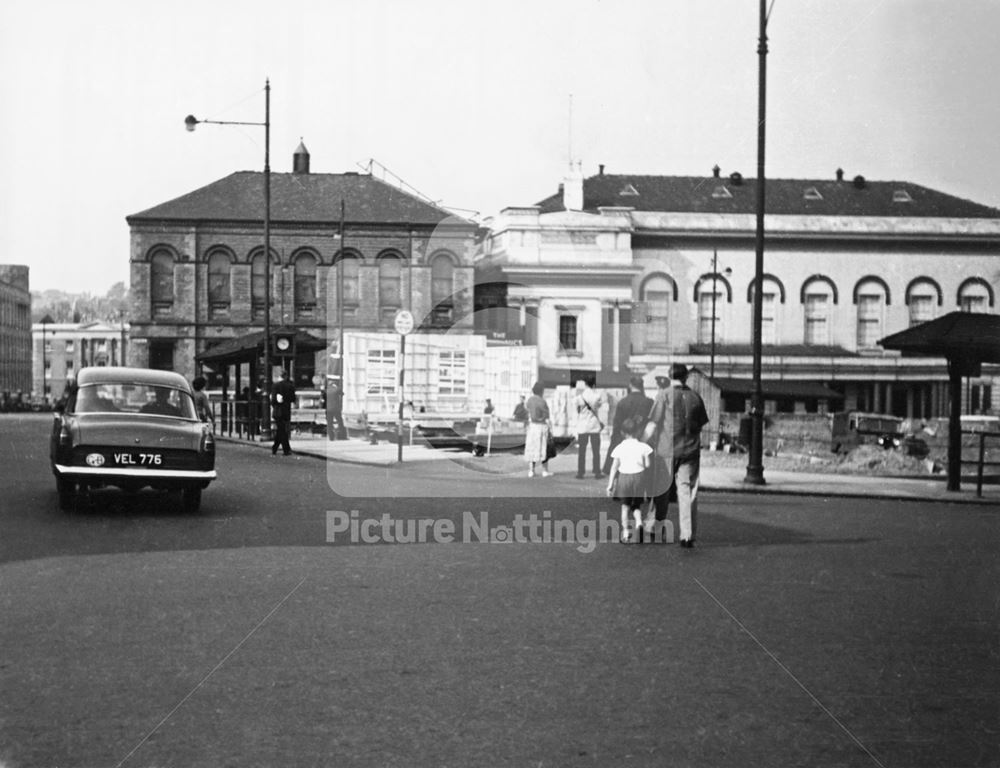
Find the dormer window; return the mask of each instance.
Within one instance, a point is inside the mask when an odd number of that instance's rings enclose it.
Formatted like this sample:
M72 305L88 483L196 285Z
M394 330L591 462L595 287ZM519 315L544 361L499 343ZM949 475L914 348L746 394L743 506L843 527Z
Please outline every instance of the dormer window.
M634 196L638 196L639 192L637 190L633 185L629 183L624 186L619 193L619 196L628 197Z
M902 203L912 202L912 198L908 192L904 189L898 189L893 192L893 202Z
M805 190L804 195L804 200L823 200L822 195L816 187L810 187Z
M725 185L721 185L716 187L713 191L711 196L716 199L727 199L732 198L732 194Z

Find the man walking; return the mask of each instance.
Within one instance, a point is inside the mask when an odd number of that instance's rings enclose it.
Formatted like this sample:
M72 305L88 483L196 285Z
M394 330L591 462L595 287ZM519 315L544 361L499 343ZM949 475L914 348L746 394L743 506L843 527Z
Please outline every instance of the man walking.
M649 414L653 401L645 395L644 383L641 377L634 376L629 379L628 394L616 405L612 425L612 433L603 467L604 474L608 474L612 463L611 453L617 445L621 443L625 436L622 430L623 423L629 419L640 425L644 424Z
M661 388L650 413L650 422L654 425L657 457L665 460L656 465L661 469L670 468L678 505L680 547L692 548L697 532L697 499L700 469L701 430L709 421L702 398L687 386L688 368L682 364L673 364L670 369L669 388L659 376L657 381ZM665 520L670 494L670 485L660 480L654 491L654 506L657 520Z
M580 479L585 477L587 445L589 441L592 453L592 465L594 477L598 479L603 477L600 461L600 434L604 427L598 413L604 402L603 394L594 390L587 379L579 379L576 385L575 405L576 409L576 431L578 443L578 470L575 478Z
M275 436L271 454L275 456L280 445L285 456L292 454L289 442L291 425L291 409L296 397L295 387L289 379L288 370L282 370L280 380L273 388L271 398L272 414L275 424Z

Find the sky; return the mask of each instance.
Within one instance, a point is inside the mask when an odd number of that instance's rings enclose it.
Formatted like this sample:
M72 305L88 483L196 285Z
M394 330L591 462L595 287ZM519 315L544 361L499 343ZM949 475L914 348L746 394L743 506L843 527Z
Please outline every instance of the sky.
M183 118L264 122L264 81L271 80L271 170L290 173L294 149L304 140L314 174L363 170L371 158L435 202L483 220L506 206L533 204L555 192L573 158L589 177L604 163L607 173L710 175L712 168L757 175L758 0L509 0L487 3L453 0L183 0L150 4L131 0L3 0L0 17L0 263L28 264L32 291L51 289L102 294L115 282L128 282L129 232L124 218L241 170L263 169L264 128L204 125L185 132ZM836 168L874 180L906 180L1000 209L1000 104L993 81L1000 42L1000 2L987 0L773 0L768 26L766 178L834 178Z

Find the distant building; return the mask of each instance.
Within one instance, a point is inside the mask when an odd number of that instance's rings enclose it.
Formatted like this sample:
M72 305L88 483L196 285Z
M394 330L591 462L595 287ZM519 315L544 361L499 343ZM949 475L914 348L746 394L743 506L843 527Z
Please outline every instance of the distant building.
M127 217L130 229L132 306L129 362L135 365L176 370L191 379L200 367L195 357L225 342L263 331L266 296L271 295L270 326L305 333L320 343L320 351L305 343L292 364L296 386L311 386L330 370L327 363L336 356L340 328L353 331L392 331L395 314L401 309L411 309L420 332L473 332L473 250L476 225L366 173L310 174L308 150L301 143L293 156L293 173L271 173L270 289L265 285L263 172L237 172L190 193ZM344 237L340 237L342 200Z
M502 338L538 344L543 379L552 386L586 375L604 386L618 386L629 373L648 374L676 361L714 373L728 411L744 411L752 372L752 316L755 268L756 184L738 174L691 177L605 174L586 177L575 167L557 193L534 206L507 208L491 222L477 262L477 328ZM947 373L945 360L907 357L880 348L880 338L953 310L995 313L999 286L1000 211L904 181L850 180L839 170L830 180L780 179L767 180L762 324L763 378L769 382L769 411L813 411L857 409L914 417L941 416L947 412ZM963 394L966 413L1000 409L995 365L970 381Z
M0 397L5 393L30 395L32 388L31 351L31 300L29 284L29 267L21 265L0 265Z
M126 364L123 350L127 350L128 324L121 325L99 322L35 324L31 325L34 391L39 394L45 393L51 401L58 400L63 393L67 380L76 376L81 368L91 366L117 366Z

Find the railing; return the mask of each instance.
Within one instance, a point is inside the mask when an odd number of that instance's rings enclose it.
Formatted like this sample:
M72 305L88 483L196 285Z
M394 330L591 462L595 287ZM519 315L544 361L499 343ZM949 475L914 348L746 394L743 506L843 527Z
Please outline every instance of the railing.
M218 402L212 401L212 407L216 420L216 430L218 434L231 437L235 436L243 439L254 440L260 437L262 430L262 419L266 405L261 401L223 400Z
M977 497L982 498L982 488L984 480L984 467L988 466L992 467L996 466L1000 466L1000 461L986 461L986 439L1000 439L1000 433L994 432L977 431L963 431L962 435L978 435L978 456L974 459L962 459L961 464L967 465L972 464L976 465L976 489Z

